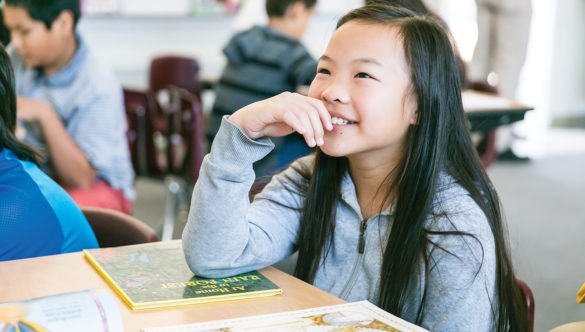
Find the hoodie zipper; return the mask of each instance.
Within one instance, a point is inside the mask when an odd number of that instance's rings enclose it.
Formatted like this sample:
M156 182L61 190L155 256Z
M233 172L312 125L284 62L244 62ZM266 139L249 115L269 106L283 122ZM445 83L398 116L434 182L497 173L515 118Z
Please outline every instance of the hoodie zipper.
M360 231L358 243L358 252L359 254L363 254L364 253L365 245L365 232L367 228L367 219L363 219L360 225Z
M353 287L355 283L359 269L364 258L363 254L365 250L365 233L367 226L367 219L363 219L360 225L360 233L358 243L358 259L354 265L351 273L348 279L339 296L340 298L345 299Z

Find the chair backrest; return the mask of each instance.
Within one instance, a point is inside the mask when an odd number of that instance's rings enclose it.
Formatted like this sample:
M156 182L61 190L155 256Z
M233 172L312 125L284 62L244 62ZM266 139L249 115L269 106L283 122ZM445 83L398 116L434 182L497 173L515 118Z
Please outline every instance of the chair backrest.
M172 86L183 88L192 93L200 96L202 88L199 79L199 65L196 59L191 57L175 55L166 55L156 57L151 60L149 74L149 88L156 95L159 91Z
M128 125L127 132L127 137L134 169L137 175L146 175L156 167L155 162L152 157L154 154L154 144L151 138L153 130L153 119L155 115L157 106L153 94L149 91L143 91L126 88L123 89L126 115Z
M158 91L161 98L156 99L151 91L141 91L125 88L124 93L128 128L127 135L135 171L139 175L155 178L163 178L167 175L176 175L192 183L197 180L201 163L206 149L206 144L204 133L203 114L201 100L199 96L184 89L173 86Z
M522 280L516 277L517 286L518 285L524 297L529 323L529 330L530 332L534 331L534 319L535 305L534 296L532 291L528 285Z
M81 207L82 211L92 228L101 247L114 247L135 244L160 241L155 231L147 224L132 216L115 210L93 207Z
M165 123L159 130L154 132L155 150L155 160L158 160L158 175L177 175L189 182L193 183L197 180L204 153L206 151L201 100L199 96L181 88L172 86L161 91L167 95L163 102L159 102L159 123Z
M496 129L488 132L484 133L484 137L482 137L481 141L477 144L476 148L479 155L482 163L484 167L488 167L495 161L497 157L496 142ZM487 93L498 94L498 90L497 87L491 85L486 82L482 81L468 81L467 86L469 89Z

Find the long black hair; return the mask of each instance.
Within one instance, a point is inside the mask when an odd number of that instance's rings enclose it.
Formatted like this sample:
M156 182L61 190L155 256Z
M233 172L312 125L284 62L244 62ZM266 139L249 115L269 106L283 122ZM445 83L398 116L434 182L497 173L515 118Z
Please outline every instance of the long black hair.
M421 272L428 278L431 263L427 254L434 244L428 238L438 232L427 228L429 217L440 217L443 212L432 209L440 173L445 172L454 178L470 195L485 214L491 227L496 249L496 298L492 304L496 331L526 331L528 325L520 291L516 284L501 213L499 199L481 164L470 138L461 100L461 87L453 47L448 33L440 22L430 16L420 16L408 10L385 5L371 4L349 12L339 20L337 27L351 21L392 26L402 40L406 60L410 67L411 91L417 102L418 124L409 127L404 153L398 166L381 186L380 191L386 193L386 203L392 193L396 193L394 220L383 256L379 301L378 306L396 315L403 314L410 289L417 283L417 277ZM314 170L301 170L308 180L308 187L299 189L307 192L302 214L298 245L299 253L294 275L308 282L313 282L320 263L325 259L332 244L335 221L335 213L338 202L342 177L348 170L348 159L328 156L317 148ZM420 323L423 317L427 286L425 282L416 322ZM442 234L453 236L474 236L456 231ZM423 262L427 273L418 270Z
M17 124L16 111L17 113L14 75L10 60L3 46L0 46L0 150L7 148L16 154L19 159L30 161L37 163L41 157L36 151L32 149L22 142L15 136L15 132Z

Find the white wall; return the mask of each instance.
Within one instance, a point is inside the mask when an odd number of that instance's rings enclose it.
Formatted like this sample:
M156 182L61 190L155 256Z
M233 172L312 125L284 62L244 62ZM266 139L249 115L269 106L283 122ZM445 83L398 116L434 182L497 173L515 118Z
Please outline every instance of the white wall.
M84 17L80 22L80 31L87 40L94 52L114 70L123 85L140 88L146 87L149 62L154 56L164 54L173 54L193 56L199 60L203 76L213 76L219 73L223 64L223 56L220 49L227 41L231 35L231 17L220 17L211 18L165 17Z
M551 116L556 117L564 117L585 116L585 0L562 0L556 1L556 23L554 29L552 49L553 50L551 83L550 92L551 96L550 100Z

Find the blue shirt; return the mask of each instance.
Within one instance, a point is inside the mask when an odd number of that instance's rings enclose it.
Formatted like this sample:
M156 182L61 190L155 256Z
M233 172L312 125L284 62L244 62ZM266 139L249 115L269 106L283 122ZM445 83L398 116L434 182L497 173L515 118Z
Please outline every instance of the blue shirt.
M0 153L0 261L50 255L78 251L85 249L99 247L96 238L88 222L78 207L64 190L33 163L19 160L13 152L4 148Z
M127 199L134 200L136 195L133 186L134 173L126 137L127 126L121 86L111 71L93 56L82 38L77 36L78 48L74 56L67 65L55 73L45 76L40 69L27 67L16 53L10 52L16 79L16 91L18 95L43 101L52 107L63 123L68 133L87 157L90 163L97 171L97 178L106 181L111 187L121 190ZM25 129L24 142L46 151L46 144L42 132L36 123L23 123L19 124ZM48 162L41 168L51 176L55 173Z

